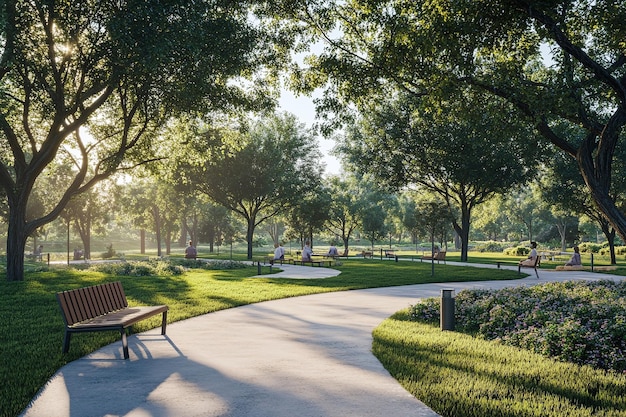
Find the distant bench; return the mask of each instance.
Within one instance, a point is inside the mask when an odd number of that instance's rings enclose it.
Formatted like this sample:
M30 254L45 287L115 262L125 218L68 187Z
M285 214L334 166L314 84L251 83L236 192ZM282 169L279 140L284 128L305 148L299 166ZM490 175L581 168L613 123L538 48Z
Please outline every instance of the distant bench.
M518 265L518 274L522 273L521 272L521 268L530 268L534 269L536 276L539 280L538 271L537 269L540 264L540 257L539 255L535 257L535 260L533 265L525 265L521 264L521 260L520 263Z
M574 270L584 270L584 266L582 265L561 265L556 267L556 270L560 271L563 270L571 271Z
M440 251L432 255L425 255L420 258L421 261L428 260L434 260L438 261L439 264L441 262L439 261L444 261L444 265L446 262L445 263L446 255L446 251Z
M65 334L63 348L63 354L68 352L72 333L116 330L120 331L122 340L124 359L129 358L126 332L132 325L140 321L162 313L161 334L166 335L168 305L133 307L129 307L121 282L114 282L60 292L56 294L65 325Z

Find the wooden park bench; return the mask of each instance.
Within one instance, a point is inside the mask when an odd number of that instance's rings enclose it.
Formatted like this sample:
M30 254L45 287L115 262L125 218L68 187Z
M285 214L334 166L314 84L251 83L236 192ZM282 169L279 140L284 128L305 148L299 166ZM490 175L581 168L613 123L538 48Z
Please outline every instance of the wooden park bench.
M578 270L583 270L585 269L583 265L561 265L556 267L556 270L559 271L563 270L567 271Z
M439 263L443 260L445 265L446 255L446 251L440 251L432 255L425 255L421 257L420 261L429 260L433 261L435 260Z
M535 259L535 261L533 265L525 265L521 264L521 261L518 265L518 273L521 273L521 268L530 268L534 269L535 273L537 278L539 278L537 269L540 264L540 256L538 255Z
M314 261L316 260L307 261L301 260L297 262L299 262L301 266L305 266L309 263L312 267L314 265L321 266L323 265L323 261Z
M384 254L385 257L387 258L396 259L396 261L398 257L395 250L383 250Z
M116 330L120 331L122 340L124 358L128 360L129 356L127 341L127 329L137 322L162 313L161 334L166 335L168 305L129 307L121 282L114 282L60 292L56 294L65 325L65 334L63 348L63 354L68 352L72 333Z

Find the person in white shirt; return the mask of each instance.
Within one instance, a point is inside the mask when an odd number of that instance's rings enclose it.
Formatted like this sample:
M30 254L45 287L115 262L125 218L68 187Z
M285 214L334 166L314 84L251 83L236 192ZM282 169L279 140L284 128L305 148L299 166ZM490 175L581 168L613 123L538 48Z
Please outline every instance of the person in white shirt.
M312 250L310 246L310 242L308 241L306 241L302 253L302 261L304 261L308 262L312 261L312 254L313 254Z
M531 250L529 255L526 259L520 260L519 264L525 266L531 266L531 267L536 265L536 260L538 256L537 249L536 251L537 243L535 242L531 242Z
M284 260L284 248L278 243L277 242L274 246L275 248L274 252L274 256L270 263L271 264L272 264L277 260Z

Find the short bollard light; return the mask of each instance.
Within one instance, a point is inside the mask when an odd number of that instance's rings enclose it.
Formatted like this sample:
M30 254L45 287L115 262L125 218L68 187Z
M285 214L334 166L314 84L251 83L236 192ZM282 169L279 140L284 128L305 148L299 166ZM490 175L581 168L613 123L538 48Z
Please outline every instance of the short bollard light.
M455 326L455 306L454 289L442 289L441 292L440 317L440 322L441 330L454 330Z

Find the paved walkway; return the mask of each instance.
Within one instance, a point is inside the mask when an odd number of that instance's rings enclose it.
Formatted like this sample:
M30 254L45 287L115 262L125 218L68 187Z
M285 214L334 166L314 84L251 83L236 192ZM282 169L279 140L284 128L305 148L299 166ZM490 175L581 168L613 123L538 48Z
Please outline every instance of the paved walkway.
M541 272L539 281L533 276L519 280L466 283L427 284L322 294L266 302L217 312L168 325L167 336L161 336L158 328L129 338L130 360L123 360L119 341L65 366L53 377L22 415L26 417L156 416L289 417L354 417L429 417L438 415L407 392L394 380L371 353L372 330L391 314L416 302L419 298L439 296L442 288L497 288L571 279L599 280L624 278L577 271L559 272ZM321 278L326 274L337 274L331 268L287 266L281 276L296 278Z

